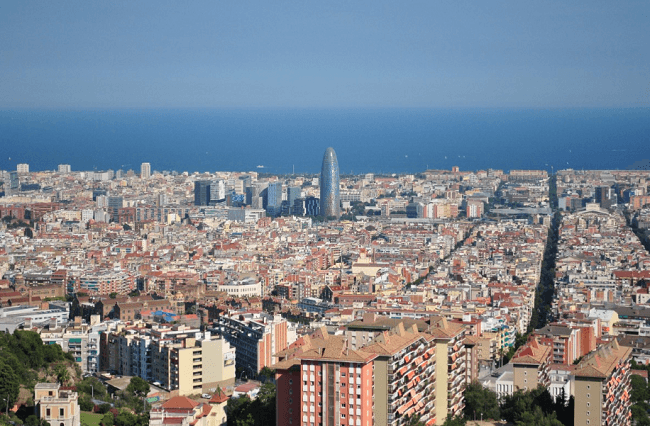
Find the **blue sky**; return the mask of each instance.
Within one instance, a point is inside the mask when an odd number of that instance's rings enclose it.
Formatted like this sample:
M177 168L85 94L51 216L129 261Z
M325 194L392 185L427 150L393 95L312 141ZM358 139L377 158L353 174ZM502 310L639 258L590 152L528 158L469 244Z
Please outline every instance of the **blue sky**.
M219 1L51 1L1 0L0 5L0 108L209 107L650 107L650 1L400 1Z

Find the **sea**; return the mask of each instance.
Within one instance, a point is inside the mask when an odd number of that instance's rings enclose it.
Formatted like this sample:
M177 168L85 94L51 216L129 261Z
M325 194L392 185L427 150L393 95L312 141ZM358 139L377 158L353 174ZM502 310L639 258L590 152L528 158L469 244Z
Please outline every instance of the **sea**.
M341 174L414 174L429 169L450 169L457 165L461 170L502 169L544 169L550 172L565 169L650 169L650 108L560 108L556 109L474 108L440 109L415 108L281 109L240 108L236 109L101 109L79 110L0 110L0 170L15 170L18 163L29 163L30 171L55 170L58 164L70 164L73 170L139 170L141 162L150 162L152 170L184 172L253 171L277 174L319 173L325 149L330 146L336 150Z

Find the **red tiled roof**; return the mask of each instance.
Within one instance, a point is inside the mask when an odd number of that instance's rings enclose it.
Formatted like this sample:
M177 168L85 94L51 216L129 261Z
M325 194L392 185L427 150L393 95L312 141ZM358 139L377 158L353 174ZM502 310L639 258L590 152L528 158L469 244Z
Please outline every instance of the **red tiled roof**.
M222 403L228 400L228 396L224 393L221 387L217 387L217 389L215 393L212 397L209 402L212 403Z
M198 405L199 403L190 399L186 397L179 396L170 399L161 406L166 409L182 408L183 409L192 409Z

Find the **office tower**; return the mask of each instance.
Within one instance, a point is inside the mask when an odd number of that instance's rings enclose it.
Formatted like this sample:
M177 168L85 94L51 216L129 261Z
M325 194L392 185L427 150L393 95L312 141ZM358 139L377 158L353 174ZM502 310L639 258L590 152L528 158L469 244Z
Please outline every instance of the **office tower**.
M29 173L29 164L23 163L17 165L17 172L20 173Z
M71 171L71 166L68 164L59 164L58 167L58 172L61 173L70 173Z
M631 407L630 363L632 348L621 346L615 339L583 357L577 365L573 373L575 377L575 393L574 424L578 426L589 425L630 425Z
M302 191L300 187L288 187L287 190L287 198L288 204L289 206L293 206L296 199L301 197L301 191Z
M148 179L151 175L151 168L150 163L146 162L145 162L141 164L141 170L140 175L141 179Z
M111 216L111 220L118 221L119 209L123 208L123 197L119 196L108 196L107 201L107 206L108 212Z
M239 176L238 180L235 183L235 191L239 194L246 194L246 189L250 187L251 185L251 177L247 175L242 175L244 176Z
M320 212L320 199L313 197L307 197L305 198L299 198L295 200L293 205L291 206L292 214L298 216L318 216Z
M595 187L595 195L594 193L595 202L599 204L603 208L608 208L612 207L612 205L616 204L617 198L616 193L610 187L606 186Z
M274 182L270 183L267 189L267 206L266 204L267 215L273 217L279 216L281 212L282 202L282 182Z
M99 196L107 196L108 194L107 190L105 189L94 189L93 192L92 197L93 201L96 201Z
M266 208L267 203L268 189L268 182L256 182L252 184L250 192L250 203L248 197L248 192L247 195L247 204L250 204L253 208L258 209L262 209Z
M340 215L340 207L339 168L336 154L333 148L328 147L325 152L322 163L320 182L320 206L321 214L326 217L332 216L338 218Z
M201 180L195 182L194 195L194 201L195 205L200 206L208 206L210 199L210 181Z
M4 180L4 184L5 196L8 197L17 194L19 191L19 183L18 172L14 171L9 172L5 172Z
M218 180L209 182L209 196L208 205L215 205L219 200L225 200L226 196L226 186L224 180Z

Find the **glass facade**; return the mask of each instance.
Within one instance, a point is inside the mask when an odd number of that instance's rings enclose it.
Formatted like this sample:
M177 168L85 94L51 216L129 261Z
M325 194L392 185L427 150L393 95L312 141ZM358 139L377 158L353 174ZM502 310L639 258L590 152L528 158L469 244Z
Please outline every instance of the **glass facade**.
M323 158L320 181L320 205L321 215L328 216L340 217L340 207L339 168L336 154L333 148L327 147Z

